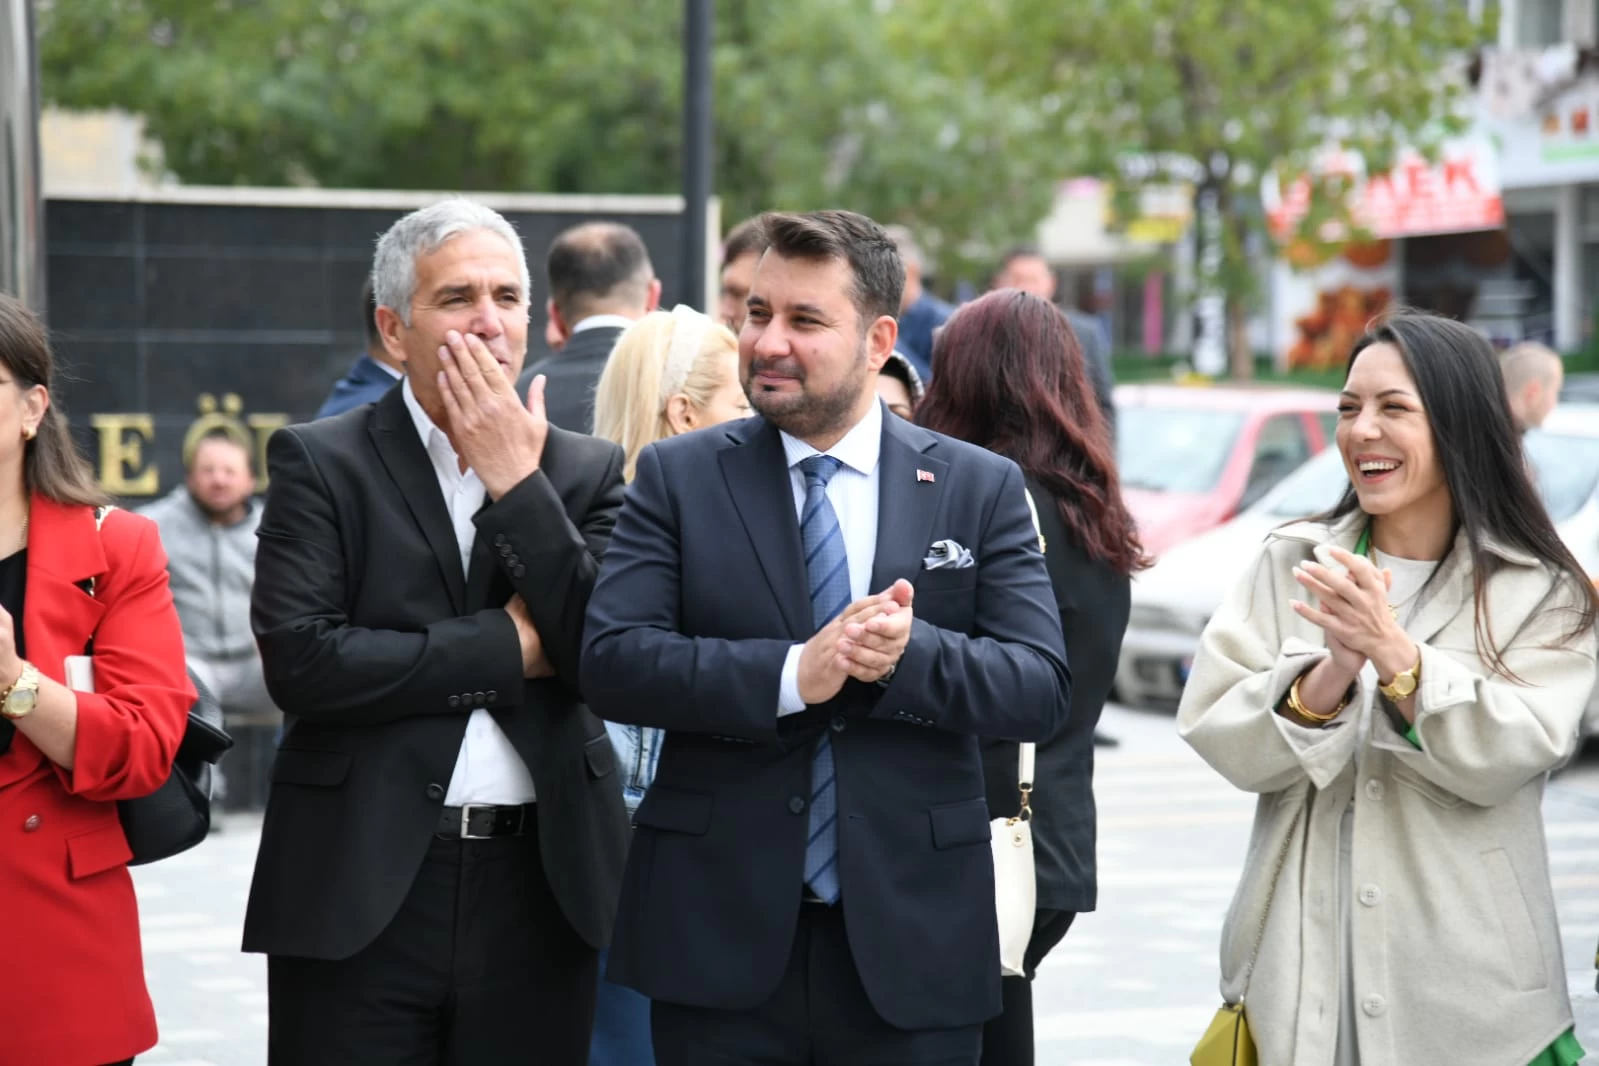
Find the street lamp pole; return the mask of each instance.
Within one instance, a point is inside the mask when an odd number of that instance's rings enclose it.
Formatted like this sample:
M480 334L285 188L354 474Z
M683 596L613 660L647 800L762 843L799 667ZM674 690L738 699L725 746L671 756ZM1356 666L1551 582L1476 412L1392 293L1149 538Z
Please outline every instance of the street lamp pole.
M13 294L41 315L45 312L43 225L43 205L38 137L39 103L37 64L32 0L0 0L0 291Z
M684 204L683 263L684 303L702 311L708 310L708 211L712 185L712 96L711 51L713 24L713 0L684 0L684 42L685 60L682 179Z

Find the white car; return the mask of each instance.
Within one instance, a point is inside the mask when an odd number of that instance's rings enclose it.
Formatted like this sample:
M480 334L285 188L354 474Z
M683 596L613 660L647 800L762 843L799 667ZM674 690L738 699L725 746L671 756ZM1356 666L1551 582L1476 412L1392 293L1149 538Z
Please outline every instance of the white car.
M1267 534L1275 527L1331 509L1350 484L1337 448L1329 448L1302 465L1257 502L1228 522L1170 549L1132 583L1130 620L1121 650L1116 681L1117 699L1132 705L1174 706L1181 694L1202 631L1209 618L1255 558ZM1599 574L1599 404L1565 403L1555 409L1541 429L1527 433L1525 448L1538 475L1539 489L1563 539L1589 575ZM1590 706L1590 721L1599 720L1599 701Z

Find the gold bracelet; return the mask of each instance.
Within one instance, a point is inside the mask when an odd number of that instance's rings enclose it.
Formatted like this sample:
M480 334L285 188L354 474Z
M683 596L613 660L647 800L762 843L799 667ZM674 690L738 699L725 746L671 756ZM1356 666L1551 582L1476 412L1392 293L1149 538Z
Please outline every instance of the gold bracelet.
M1350 702L1356 687L1352 684L1334 709L1326 714L1320 714L1309 710L1300 697L1300 684L1303 674L1290 685L1287 702L1290 711L1302 719L1322 726L1334 720L1343 712Z

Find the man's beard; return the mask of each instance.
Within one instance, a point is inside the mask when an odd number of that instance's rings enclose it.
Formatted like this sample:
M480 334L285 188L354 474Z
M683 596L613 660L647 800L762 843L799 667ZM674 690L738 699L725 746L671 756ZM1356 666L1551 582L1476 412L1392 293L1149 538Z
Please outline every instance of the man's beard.
M224 520L244 504L248 497L241 499L237 502L219 509L191 489L190 495L197 507L213 522Z
M863 394L869 373L866 344L863 340L851 369L838 384L826 392L813 391L807 387L807 380L796 361L785 359L753 360L742 384L751 406L769 422L781 430L801 440L847 429ZM754 373L770 369L794 375L802 387L797 394L766 392L753 385Z

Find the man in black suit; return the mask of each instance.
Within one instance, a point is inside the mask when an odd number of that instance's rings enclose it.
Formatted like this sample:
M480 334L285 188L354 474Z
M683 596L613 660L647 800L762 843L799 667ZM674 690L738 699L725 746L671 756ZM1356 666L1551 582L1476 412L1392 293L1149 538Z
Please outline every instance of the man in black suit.
M611 222L591 222L564 231L552 243L546 263L551 292L546 306L553 332L561 342L557 352L528 369L517 384L519 394L526 395L536 374L546 376L545 400L550 423L575 432L591 433L593 428L594 389L617 339L630 324L657 308L662 291L641 236L629 226Z
M622 453L612 444L547 426L539 379L525 407L513 386L526 350L528 277L520 240L501 215L457 199L420 210L397 222L379 241L374 267L380 327L388 350L406 366L406 382L373 405L273 434L267 452L272 481L260 527L252 618L271 696L295 718L278 753L244 930L244 950L268 953L271 1066L466 1066L529 1061L576 1066L586 1062L599 948L610 936L627 831L614 754L602 724L578 701L577 677L584 612L622 495Z
M1057 609L1015 464L887 414L875 396L875 374L893 350L904 270L889 236L869 218L845 212L766 216L767 249L756 272L740 343L741 377L759 417L653 444L643 452L590 608L582 674L586 694L602 717L668 729L657 777L639 809L608 976L651 997L656 1055L661 1065L977 1063L981 1022L1000 1011L1000 979L989 822L977 737L1045 740L1066 718L1070 685Z

